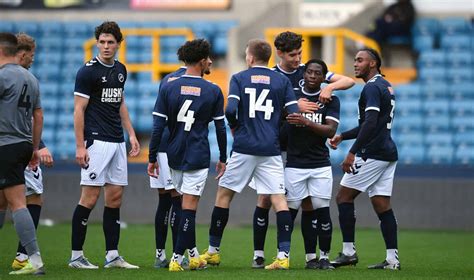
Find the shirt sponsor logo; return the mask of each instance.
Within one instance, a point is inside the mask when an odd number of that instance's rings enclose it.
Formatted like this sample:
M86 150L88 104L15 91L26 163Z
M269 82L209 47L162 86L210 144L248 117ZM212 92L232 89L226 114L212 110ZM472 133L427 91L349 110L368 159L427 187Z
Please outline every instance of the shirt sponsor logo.
M198 87L188 86L181 86L181 95L185 95L200 96L201 90L202 89Z
M106 103L120 103L122 100L123 88L103 88L102 91L101 102Z
M251 83L258 84L258 83L263 84L270 84L270 78L269 76L261 75L252 75L251 78Z

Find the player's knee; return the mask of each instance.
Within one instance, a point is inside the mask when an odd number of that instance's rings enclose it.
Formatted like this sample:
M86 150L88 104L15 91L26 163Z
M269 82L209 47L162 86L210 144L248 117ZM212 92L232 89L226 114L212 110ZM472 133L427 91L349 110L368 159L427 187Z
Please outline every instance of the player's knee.
M275 195L271 195L271 201L274 208L276 212L283 211L288 211L288 206L285 195L281 194L273 194Z
M377 214L380 214L385 212L391 209L390 198L388 197L375 196L377 197L372 197L371 200L374 210Z
M42 197L40 194L33 194L26 197L26 203L30 205L32 205L30 204L42 206L43 202Z
M315 197L311 197L311 200L313 208L316 209L325 208L330 206L330 199L327 199Z
M217 193L216 197L216 201L215 206L223 208L229 208L230 206L231 201L233 197L234 193L232 190L223 187L219 187Z
M310 211L312 210L317 208L314 208L312 203L312 199L313 198L307 197L302 201L301 206L302 210L305 211Z
M354 202L354 198L346 192L341 188L337 194L336 196L336 200L337 204L346 203L352 203Z
M299 209L302 204L302 201L300 200L296 201L289 201L287 202L288 208L297 210L298 209Z
M266 209L270 209L272 204L271 200L269 195L258 195L257 200L257 205L258 207Z

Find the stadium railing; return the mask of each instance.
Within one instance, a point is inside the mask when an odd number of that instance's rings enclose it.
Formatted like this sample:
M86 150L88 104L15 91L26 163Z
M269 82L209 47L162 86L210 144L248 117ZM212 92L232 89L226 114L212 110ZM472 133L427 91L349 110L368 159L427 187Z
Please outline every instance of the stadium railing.
M281 32L290 31L303 35L302 57L302 61L306 61L311 58L312 42L312 37L335 37L335 53L334 64L328 64L329 69L336 73L345 73L345 65L344 61L345 55L346 39L361 43L366 46L375 49L380 53L381 49L377 42L365 36L355 32L349 29L343 28L315 29L313 28L269 28L265 30L265 38L272 46L275 37ZM275 56L272 52L272 56L270 59L270 64L275 63L276 65Z

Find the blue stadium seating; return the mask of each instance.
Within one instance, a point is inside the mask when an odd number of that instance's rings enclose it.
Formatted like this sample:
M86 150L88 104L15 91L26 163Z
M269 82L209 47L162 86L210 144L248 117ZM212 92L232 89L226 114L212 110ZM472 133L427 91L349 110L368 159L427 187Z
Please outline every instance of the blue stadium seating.
M445 131L447 132L438 132L430 133L432 132L425 133L425 144L431 146L433 145L438 146L448 146L452 145L453 141L453 136L451 132L449 131Z
M471 32L472 30L471 24L469 21L464 18L458 17L448 17L450 18L445 18L440 20L440 32L443 34L453 35L456 34L466 34Z
M428 35L433 36L439 33L439 23L437 19L431 18L420 18L416 20L416 21L413 28L413 34L417 36L422 35Z
M468 67L449 67L446 72L447 76L448 79L453 83L461 83L466 81L470 81L474 80L473 69L472 65Z
M4 32L15 32L15 26L14 22L9 21L5 21L4 20L0 21L0 30L2 30Z
M61 36L63 32L63 26L62 22L58 21L44 21L39 23L39 29L42 34L43 37L48 36Z
M417 61L417 66L418 68L427 67L441 67L445 65L446 60L446 56L444 51L440 50L427 50L421 52Z
M411 83L409 84L404 84L398 85L394 87L395 92L396 100L408 100L419 99L421 95L421 85L417 83Z
M474 130L474 115L470 115L466 116L461 116L463 117L454 116L451 121L453 129L458 132L470 131Z
M452 115L454 116L458 116L460 117L466 115L470 115L474 114L474 102L468 102L461 100L455 100L450 102L450 110Z
M433 99L446 97L449 89L448 84L445 82L446 78L444 75L443 77L436 81L432 81L422 84L422 89L423 99Z
M396 139L395 137L393 138L397 140L396 141L396 143L402 146L415 145L420 145L424 144L424 140L425 136L421 131L414 131L414 132L406 134L400 135Z
M454 148L451 146L443 145L445 146L430 146L427 151L426 158L429 163L443 165L449 165L451 164L453 160L453 156Z
M398 112L397 111L393 122L393 131L403 133L410 133L420 131L423 127L424 121L426 117L424 116L419 112L415 112L408 114L398 114Z
M469 51L464 50L462 51L458 51L454 52L450 51L446 52L446 62L449 68L450 67L470 67L474 67L474 63L472 53Z
M464 146L459 146L455 154L455 158L454 158L457 164L463 164L467 165L468 164L472 164L474 161L474 145L466 146L462 145Z
M466 131L462 132L459 132L455 134L453 140L455 145L458 146L466 145L470 146L474 146L474 131Z
M418 75L418 79L423 82L427 83L432 82L437 82L445 78L446 76L446 70L444 66L440 67L435 67L437 68L431 67L427 67L419 68Z
M408 145L403 145L399 147L399 162L403 163L404 164L419 164L423 163L425 155L426 150L425 152L426 147L419 143L418 144Z
M445 35L441 37L441 48L448 50L455 51L462 51L471 48L471 37L468 35Z
M419 52L425 51L426 50L430 50L434 48L434 46L435 40L433 36L429 35L420 35L413 38L413 49Z

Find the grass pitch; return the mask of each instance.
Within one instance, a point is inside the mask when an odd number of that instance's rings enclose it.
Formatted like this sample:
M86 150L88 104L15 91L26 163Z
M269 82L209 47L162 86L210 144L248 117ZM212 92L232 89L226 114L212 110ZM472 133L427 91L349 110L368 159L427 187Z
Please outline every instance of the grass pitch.
M222 264L218 267L211 267L202 271L187 271L180 273L171 273L164 269L153 269L155 247L154 242L154 228L150 225L132 225L121 231L120 253L129 262L140 266L140 270L103 270L105 244L101 224L89 225L84 251L91 262L100 266L99 270L89 271L69 269L67 265L70 255L70 224L61 224L51 227L39 226L39 241L45 263L47 274L43 277L50 279L205 279L318 279L474 279L474 232L421 231L407 230L399 230L399 253L402 265L402 271L375 271L366 269L367 265L382 261L385 257L384 243L380 231L375 229L357 229L356 236L357 246L360 263L355 267L345 267L330 271L305 270L304 249L299 225L297 225L293 234L291 257L291 269L287 271L269 271L250 269L253 252L252 227L236 227L228 226L224 234L222 245ZM17 243L17 238L12 225L8 223L0 232L0 279L26 278L32 276L9 276L10 266L15 254ZM275 228L270 228L267 235L266 250L267 264L275 255ZM207 226L198 226L197 230L198 250L207 248ZM337 228L333 235L331 258L334 258L341 247L341 234ZM171 232L168 236L167 258L171 258Z

